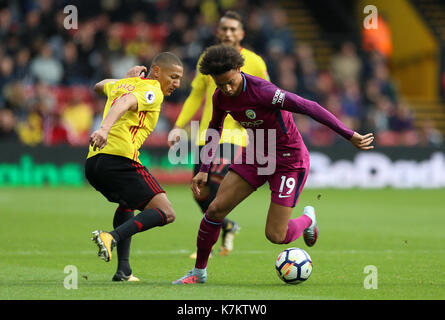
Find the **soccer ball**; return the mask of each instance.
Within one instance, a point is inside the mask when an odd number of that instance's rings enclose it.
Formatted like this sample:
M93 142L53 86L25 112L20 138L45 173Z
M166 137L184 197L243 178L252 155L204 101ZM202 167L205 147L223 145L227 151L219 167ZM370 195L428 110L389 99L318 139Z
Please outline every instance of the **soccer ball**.
M288 248L279 254L275 265L278 276L280 279L289 284L298 284L308 279L312 272L312 261L310 257L306 251L302 249L298 248Z

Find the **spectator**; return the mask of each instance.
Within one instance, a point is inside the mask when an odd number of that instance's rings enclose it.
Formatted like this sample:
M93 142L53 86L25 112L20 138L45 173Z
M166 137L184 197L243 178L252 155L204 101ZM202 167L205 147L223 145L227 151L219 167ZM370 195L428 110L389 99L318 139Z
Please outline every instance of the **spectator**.
M59 111L55 111L51 113L50 112L48 120L44 128L44 139L45 145L52 146L64 144L71 144L69 130L63 122Z
M286 13L283 9L274 6L270 13L270 18L266 25L263 31L265 37L266 43L266 49L270 49L272 47L279 47L286 55L291 54L294 48L294 43L292 34L287 26L287 17Z
M34 146L42 143L44 134L43 131L44 114L46 111L46 106L44 101L38 100L30 107L30 111L27 116L27 117L18 123L17 127L20 138L23 143L27 145Z
M362 126L391 138L379 140L383 143L402 143L400 131L391 130L404 124L402 113L396 116L393 112L399 104L397 89L390 76L386 51L382 53L381 46L372 46L365 48L365 56L358 56L356 45L350 42L342 42L340 51L332 59L330 69L320 70L315 60L312 47L303 43L295 44L293 35L287 25L287 13L275 3L262 0L252 0L213 2L194 0L179 1L173 0L138 2L130 6L121 1L78 2L79 12L83 12L77 31L64 28L65 16L60 1L50 0L27 0L18 2L6 1L0 11L0 108L10 109L16 120L18 134L27 144L46 143L51 145L59 143L81 144L86 142L85 137L91 128L80 128L80 125L98 126L102 119L97 114L95 103L86 95L77 93L75 85L84 88L105 78L121 78L132 65L139 64L149 66L155 54L162 51L171 51L180 56L184 64L184 77L180 88L165 101L175 106L185 100L190 89L188 80L193 78L197 61L204 48L213 43L215 22L218 15L229 8L244 14L246 33L244 45L252 48L265 58L271 80L280 84L282 88L318 102L339 116L349 125L357 130ZM308 136L307 141L320 145L328 145L337 141L310 122L298 120L302 135ZM433 127L427 125L421 133L422 143L426 141L439 141ZM159 128L171 126L171 115L175 111L169 111L160 119ZM74 91L78 101L64 109L64 103ZM103 109L103 101L97 99L99 110Z
M418 136L415 130L414 123L414 118L411 110L405 103L401 102L397 106L393 111L389 119L389 129L397 133L398 142L397 144L408 146L412 146L418 144Z
M379 88L380 93L386 96L394 103L396 103L398 99L397 92L395 85L391 80L389 70L387 65L383 63L378 63L375 68L374 73L374 78L376 81Z
M53 51L49 43L45 43L40 51L40 55L33 59L31 63L31 73L38 81L42 81L51 85L55 85L60 83L62 79L63 75L63 69L62 64L58 60L53 57Z
M296 55L298 63L297 71L298 87L298 91L300 95L308 99L313 100L317 100L317 92L318 70L313 54L313 50L311 46L307 44L300 44L295 50Z
M14 62L12 58L7 55L0 59L0 92L2 92L5 85L12 81L14 78L13 72L14 70Z
M432 120L428 120L423 123L423 124L419 139L420 145L424 146L428 146L439 147L443 145L444 139L441 133L435 126L434 122Z
M123 78L127 70L129 70L132 66L140 64L137 58L133 55L125 55L125 53L122 48L116 55L115 55L111 58L110 62L111 74L112 78L116 79L120 79Z
M78 50L75 44L71 41L64 44L63 57L63 73L64 71L63 77L62 84L66 85L70 85L87 84L88 80L86 76L87 72L83 66L83 64L79 63L78 56Z
M70 135L70 140L73 144L78 145L82 145L88 144L88 141L90 133L90 129L93 123L93 111L91 106L80 98L80 95L74 93L72 100L67 103L63 108L63 110L61 113L62 121L68 130Z
M338 85L343 88L345 87L347 83L358 83L360 80L360 76L362 69L362 63L356 52L356 48L354 44L350 42L346 42L342 44L340 52L333 56L331 63L331 67L334 78Z
M17 79L23 81L30 82L30 68L29 66L31 57L30 50L25 47L20 49L17 53L15 57L15 61L14 76Z
M393 112L394 106L390 99L381 95L377 100L377 102L373 109L372 108L368 114L368 128L374 128L376 133L384 132L389 130L389 118Z
M16 125L17 121L16 117L10 109L0 109L0 141L5 142L11 142L16 143L20 140L16 131Z
M360 127L360 123L363 115L362 99L359 84L353 81L344 83L344 90L341 95L342 113L348 118L348 122L353 130L358 130Z

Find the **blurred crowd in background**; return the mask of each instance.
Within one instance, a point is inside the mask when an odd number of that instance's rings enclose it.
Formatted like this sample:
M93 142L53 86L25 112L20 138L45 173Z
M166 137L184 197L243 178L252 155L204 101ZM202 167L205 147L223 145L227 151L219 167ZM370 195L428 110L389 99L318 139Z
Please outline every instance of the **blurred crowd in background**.
M413 113L398 91L391 77L386 57L376 51L366 52L358 45L352 42L338 43L338 50L332 58L329 68L321 69L315 62L313 48L295 39L286 22L286 12L274 2L261 0L253 1L169 0L151 1L113 0L91 1L21 0L0 2L0 140L32 145L87 145L89 134L100 125L105 99L94 94L91 89L92 85L105 78L121 78L132 65L150 65L152 58L161 51L172 51L180 57L184 64L184 76L180 88L170 97L165 100L158 125L146 143L154 145L166 145L166 138L190 90L190 85L195 73L197 60L205 48L215 43L215 29L221 13L229 9L239 12L244 18L246 35L242 45L262 56L266 62L272 82L284 89L316 101L340 118L347 126L362 133L375 132L378 145L440 145L444 139L432 124L421 130L415 130ZM295 115L297 125L307 143L317 146L328 146L336 143L341 139L329 129L304 116ZM78 29L65 29L64 24L67 13L62 12L65 6L74 3L78 11Z

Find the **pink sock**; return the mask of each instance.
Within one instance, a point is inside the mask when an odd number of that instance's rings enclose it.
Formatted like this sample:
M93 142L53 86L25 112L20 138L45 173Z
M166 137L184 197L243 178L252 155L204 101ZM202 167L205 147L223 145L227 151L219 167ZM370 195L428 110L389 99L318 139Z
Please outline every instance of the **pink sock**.
M284 238L283 244L287 244L294 241L295 240L300 237L304 230L305 229L311 225L312 221L308 216L304 215L294 219L290 219L288 223L288 227L285 239Z
M203 269L206 268L209 257L213 246L218 240L222 224L222 221L216 221L211 219L207 217L207 214L205 214L201 222L197 238L197 256L195 266L195 268Z

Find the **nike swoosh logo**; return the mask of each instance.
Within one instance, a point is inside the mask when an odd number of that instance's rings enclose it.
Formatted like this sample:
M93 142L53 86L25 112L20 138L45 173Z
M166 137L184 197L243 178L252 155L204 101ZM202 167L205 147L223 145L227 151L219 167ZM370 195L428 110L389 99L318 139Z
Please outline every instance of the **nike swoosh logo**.
M281 194L279 194L279 198L286 198L292 196L290 195L285 195L285 196Z

